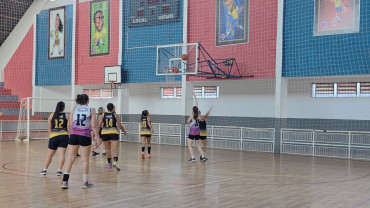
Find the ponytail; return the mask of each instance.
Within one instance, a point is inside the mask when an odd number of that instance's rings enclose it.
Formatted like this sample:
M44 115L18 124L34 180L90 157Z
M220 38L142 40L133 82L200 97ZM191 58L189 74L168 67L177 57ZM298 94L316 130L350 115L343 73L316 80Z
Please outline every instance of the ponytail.
M55 111L53 117L53 119L58 118L60 114L60 112L64 111L65 107L65 103L61 101L57 103Z
M197 106L194 106L193 109L193 116L194 120L198 120L199 112L199 110Z

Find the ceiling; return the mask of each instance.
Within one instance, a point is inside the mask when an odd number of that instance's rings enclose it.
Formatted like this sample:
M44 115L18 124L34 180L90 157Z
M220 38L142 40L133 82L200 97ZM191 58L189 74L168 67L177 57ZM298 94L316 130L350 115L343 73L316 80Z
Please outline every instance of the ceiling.
M30 6L35 0L0 0L0 47L17 24L27 10Z

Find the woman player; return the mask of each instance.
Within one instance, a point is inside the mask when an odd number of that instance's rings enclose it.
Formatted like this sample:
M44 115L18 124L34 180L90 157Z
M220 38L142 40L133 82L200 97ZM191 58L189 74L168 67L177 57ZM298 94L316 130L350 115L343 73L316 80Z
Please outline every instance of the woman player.
M48 119L48 126L49 138L50 138L48 146L48 153L44 164L44 168L40 174L45 175L47 174L47 169L51 163L52 159L58 149L59 160L58 165L57 176L61 176L63 174L61 170L65 161L65 154L68 143L69 135L67 128L68 119L66 113L64 113L65 107L65 102L58 102L54 113L51 113Z
M206 122L204 117L200 116L199 124L200 134L200 139L202 143L204 153L205 151L206 153L207 145L207 135ZM198 103L197 98L195 93L193 93L195 101L196 107L198 107ZM201 115L201 111L199 109L199 115ZM206 160L208 160L207 157ZM201 119L204 118L203 120Z
M142 154L141 152L142 159L145 159L145 147L147 142L148 144L148 153L147 157L150 158L151 156L150 151L151 153L151 135L153 132L153 130L151 124L151 118L148 111L147 110L143 110L145 111L142 111L140 126L140 134L142 142Z
M119 133L117 127L118 126L123 132L126 137L126 132L120 121L119 117L116 115L115 110L115 106L111 103L110 102L107 106L108 111L102 114L99 118L98 127L102 127L101 134L102 139L104 142L108 164L105 166L108 168L112 168L112 163L111 158L113 154L114 159L113 166L117 171L121 171L118 165L118 160L119 138Z
M196 144L198 150L201 155L200 160L204 162L204 161L209 160L204 156L204 152L200 146L199 140L200 138L200 134L199 121L202 120L204 121L207 118L211 111L213 107L211 107L209 111L203 116L199 114L198 103L196 99L196 106L193 106L192 116L191 114L188 119L188 123L190 124L190 129L187 141L187 143L191 157L188 162L195 162L195 158L192 145L193 144L193 140L195 140ZM195 93L194 96L196 97Z
M88 106L89 102L89 97L85 94L78 94L76 100L77 106L72 110L70 116L69 120L74 122L68 122L68 128L70 131L70 135L68 149L68 157L63 177L62 188L67 189L68 187L69 174L71 170L77 154L79 147L80 149L82 162L83 176L83 181L82 188L89 188L94 185L88 182L89 162L89 157L91 145L91 129L93 130L95 135L98 135L98 131L96 127L96 115L95 111Z

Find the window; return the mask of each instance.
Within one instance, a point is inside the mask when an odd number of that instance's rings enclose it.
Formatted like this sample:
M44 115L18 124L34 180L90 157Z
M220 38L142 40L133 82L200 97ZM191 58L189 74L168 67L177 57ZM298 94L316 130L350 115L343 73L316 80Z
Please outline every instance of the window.
M219 96L219 87L217 86L208 86L200 87L198 86L193 88L193 93L199 98L218 98Z
M318 83L312 84L312 97L370 97L370 83L366 83L346 82L347 83L341 82L343 83Z
M84 88L83 93L88 95L90 99L101 99L101 98L105 99L109 98L113 98L113 94L112 89L85 89Z
M180 87L164 87L162 88L161 89L161 98L181 98L182 96L182 88Z

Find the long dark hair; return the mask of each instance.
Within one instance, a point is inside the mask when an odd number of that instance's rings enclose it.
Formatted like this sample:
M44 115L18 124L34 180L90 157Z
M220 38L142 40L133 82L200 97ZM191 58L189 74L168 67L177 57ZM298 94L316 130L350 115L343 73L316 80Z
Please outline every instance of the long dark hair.
M147 117L149 112L147 110L143 110L145 111L142 111L141 117L141 121L144 117Z
M61 101L57 103L55 111L53 117L53 119L58 118L60 114L60 112L64 111L65 107L65 103Z
M80 105L86 105L89 100L89 98L87 94L78 94L76 99L76 103Z
M63 32L63 24L61 19L60 18L59 14L55 15L59 17L59 23L58 30L59 32Z
M199 110L197 106L193 106L193 119L196 120L198 119L199 114Z

